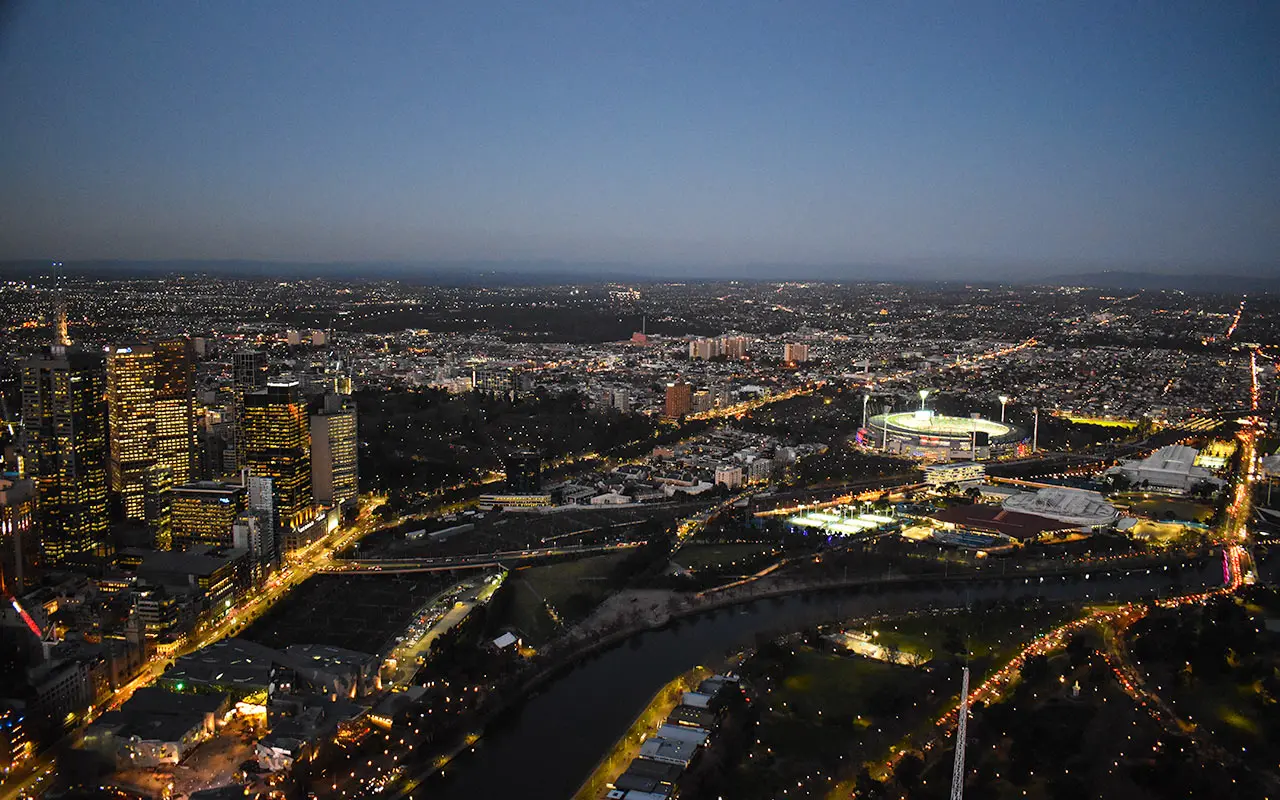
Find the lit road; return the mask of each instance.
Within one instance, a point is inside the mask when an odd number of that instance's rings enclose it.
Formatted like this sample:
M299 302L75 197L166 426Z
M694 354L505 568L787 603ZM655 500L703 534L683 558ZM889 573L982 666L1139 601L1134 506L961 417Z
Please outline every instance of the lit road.
M197 628L193 637L184 643L173 656L181 655L203 648L242 629L260 616L296 586L333 562L333 553L348 546L379 526L371 514L386 498L376 497L364 507L355 523L348 527L341 527L294 554L262 591L231 608L225 617L213 625ZM0 800L13 800L26 796L38 796L50 787L47 779L54 775L55 760L53 755L61 746L77 742L86 726L104 712L118 707L138 689L155 681L168 666L172 657L163 658L153 657L138 676L115 691L102 705L91 708L79 726L60 741L36 756L0 786Z
M569 545L446 557L367 559L334 559L323 568L327 572L345 572L386 573L444 571L453 569L480 568L500 566L504 563L563 555L581 555L614 551L636 547L648 543L641 540L594 545Z

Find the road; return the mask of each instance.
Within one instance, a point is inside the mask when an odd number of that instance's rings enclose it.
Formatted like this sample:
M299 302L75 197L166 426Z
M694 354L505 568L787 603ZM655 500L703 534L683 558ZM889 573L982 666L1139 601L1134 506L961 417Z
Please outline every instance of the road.
M648 542L641 540L597 545L570 545L447 557L398 558L378 559L334 559L325 568L325 572L381 572L388 573L438 571L466 568L492 567L525 560L564 555L584 555L637 547Z
M173 655L182 655L200 649L241 630L260 616L295 587L332 562L333 553L346 547L378 526L372 513L386 498L375 498L365 505L356 521L351 526L341 527L294 554L260 593L245 599L229 610L226 616L212 625L200 627ZM86 727L102 713L119 707L138 689L155 681L171 663L172 657L153 657L133 680L117 689L100 705L91 708L77 727L60 740L37 755L0 785L0 800L13 800L26 796L38 796L49 788L56 764L55 753L64 747L73 746L79 741Z
M459 594L446 611L419 637L400 642L385 656L384 661L393 661L396 665L395 672L383 688L390 689L407 686L421 665L419 659L424 658L435 640L463 621L474 608L487 602L505 579L505 573L476 581L476 585L465 587L466 582L450 588L425 605L418 616L426 613L443 598L455 592Z

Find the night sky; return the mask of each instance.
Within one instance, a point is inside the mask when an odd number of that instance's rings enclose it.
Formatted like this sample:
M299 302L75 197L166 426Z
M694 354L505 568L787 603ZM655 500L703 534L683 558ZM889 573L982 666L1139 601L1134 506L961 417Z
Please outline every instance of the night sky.
M1248 273L1276 272L1280 250L1280 1L1090 2L796 1L366 2L303 0L174 2L51 0L4 5L0 18L0 259L198 259L613 262L727 275L748 264L896 265L925 274L1033 274L1097 268Z

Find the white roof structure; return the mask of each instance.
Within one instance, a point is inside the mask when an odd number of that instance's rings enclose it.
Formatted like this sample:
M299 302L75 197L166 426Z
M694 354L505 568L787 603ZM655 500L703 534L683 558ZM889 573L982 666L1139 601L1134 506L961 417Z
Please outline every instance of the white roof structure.
M1107 472L1123 474L1132 484L1147 483L1149 487L1185 492L1190 490L1197 484L1204 482L1218 486L1224 483L1204 467L1195 466L1194 462L1199 453L1197 449L1182 445L1169 445L1155 451L1145 459L1124 461Z
M655 737L648 739L641 744L640 756L656 761L675 764L687 767L698 750L698 746L692 742Z
M1033 493L1028 492L1013 495L1004 500L1002 505L1006 510L1046 517L1084 528L1098 528L1113 524L1119 517L1119 512L1098 493L1085 490L1062 487L1044 487Z
M493 646L498 649L502 649L514 645L518 642L518 638L511 632L506 632L494 640L493 641Z

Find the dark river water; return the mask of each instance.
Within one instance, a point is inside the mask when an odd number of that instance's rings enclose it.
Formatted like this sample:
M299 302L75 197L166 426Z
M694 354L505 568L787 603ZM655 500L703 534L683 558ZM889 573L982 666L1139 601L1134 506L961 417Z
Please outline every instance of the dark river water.
M697 665L717 663L725 656L755 642L758 635L787 633L813 624L880 613L963 607L968 603L1038 594L1049 601L1133 599L1153 591L1168 595L1173 585L1172 571L1157 569L1120 575L1091 574L1089 579L1075 582L1058 578L1011 580L999 585L967 586L955 583L944 589L878 589L873 593L851 594L822 593L794 596L781 600L761 600L683 620L660 630L642 633L577 665L488 728L473 752L460 756L442 772L424 782L409 796L421 800L470 800L514 795L526 800L568 800L664 683ZM1182 588L1188 591L1222 584L1221 563L1211 560L1182 571Z

